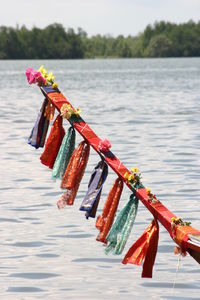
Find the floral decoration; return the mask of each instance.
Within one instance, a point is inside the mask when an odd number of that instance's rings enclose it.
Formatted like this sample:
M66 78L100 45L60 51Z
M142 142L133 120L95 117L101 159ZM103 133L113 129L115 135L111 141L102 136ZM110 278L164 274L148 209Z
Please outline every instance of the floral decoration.
M48 83L53 84L55 77L51 71L47 76L46 79Z
M133 173L138 173L139 172L139 168L137 167L132 167L131 170Z
M29 84L36 84L36 83L40 86L48 86L48 85L55 89L58 88L58 85L55 81L54 83L55 77L52 72L48 73L44 66L41 66L38 71L35 70L31 68L27 68L25 73Z
M57 89L58 87L58 85L55 81L52 85L52 88Z
M126 172L124 173L124 177L129 183L130 184L135 188L139 186L140 184L141 186L141 173L139 173L139 169L137 167L133 167L132 169L131 167L131 172Z
M181 218L177 217L178 218L173 217L171 218L172 226L176 225L183 226L190 226L191 224L191 222L185 221L184 222Z
M35 71L35 70L31 68L27 68L25 73L29 84L39 83L37 84L39 85L46 85L46 79L42 76L41 72L37 71Z
M150 188L147 187L146 190L148 197L148 201L153 203L154 204L159 202L159 201L153 193L152 195Z
M100 147L98 147L100 151L104 153L109 151L110 147L111 149L111 144L109 140L107 139L103 139L105 140L100 141L99 146Z
M41 72L42 76L45 78L46 78L48 74L46 69L45 69L43 65L41 66L40 67L38 71Z
M61 114L61 117L62 115L64 119L65 117L68 121L70 119L72 115L74 115L79 116L80 112L81 112L79 108L75 109L69 104L65 104L67 103L63 104L60 110Z

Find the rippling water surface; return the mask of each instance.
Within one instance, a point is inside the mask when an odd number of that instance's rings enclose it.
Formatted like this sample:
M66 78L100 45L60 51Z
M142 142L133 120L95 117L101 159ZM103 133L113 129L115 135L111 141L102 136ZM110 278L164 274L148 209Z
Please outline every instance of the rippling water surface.
M93 151L74 206L58 211L56 202L60 194L59 183L51 181L51 171L41 164L39 158L41 150L35 150L26 143L43 98L38 88L28 86L24 73L26 66L37 68L42 64L56 75L60 88L74 106L82 108L82 117L89 123L99 136L110 140L113 151L127 167L138 166L143 176L143 183L148 186L167 207L185 220L191 220L193 227L200 228L199 216L200 208L200 122L199 114L200 96L200 58L194 59L94 60L74 61L0 61L1 93L0 110L1 177L0 253L0 299L147 299L199 299L200 291L200 276L199 265L189 256L181 260L179 272L176 277L177 258L173 253L174 244L165 229L160 225L160 238L153 279L141 279L141 267L130 265L125 266L120 263L123 256L105 255L103 246L95 240L97 233L94 220L85 220L83 213L78 210L86 191L87 183L92 169L99 159ZM144 230L151 219L150 213L140 204L136 222L124 252L128 249ZM99 212L115 177L111 170L102 195ZM130 192L126 187L121 198L120 208L127 202ZM176 286L172 288L176 279ZM66 130L69 124L65 123ZM77 142L81 140L78 136Z

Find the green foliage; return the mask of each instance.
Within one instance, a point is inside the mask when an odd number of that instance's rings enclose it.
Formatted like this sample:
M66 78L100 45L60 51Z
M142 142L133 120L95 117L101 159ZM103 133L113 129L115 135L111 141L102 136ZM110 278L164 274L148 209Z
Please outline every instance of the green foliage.
M196 23L192 21L179 25L162 21L147 26L144 32L135 37L131 36L125 37L120 35L115 38L109 35L97 35L88 37L86 32L79 27L76 33L71 27L67 31L61 24L55 23L50 25L43 29L35 27L30 30L24 26L15 28L2 26L0 28L0 59L57 59L110 57L122 57L126 58L131 57L185 57L200 56L200 22Z
M147 57L168 57L172 56L173 52L173 44L171 40L164 35L160 35L162 34L152 37L145 51Z
M29 30L24 26L15 29L10 27L0 27L0 58L3 59L58 59L79 58L83 58L84 54L83 50L82 31L76 34L73 29L69 28L68 31L65 31L64 27L60 24L55 23L50 25L43 29L40 29L35 27Z

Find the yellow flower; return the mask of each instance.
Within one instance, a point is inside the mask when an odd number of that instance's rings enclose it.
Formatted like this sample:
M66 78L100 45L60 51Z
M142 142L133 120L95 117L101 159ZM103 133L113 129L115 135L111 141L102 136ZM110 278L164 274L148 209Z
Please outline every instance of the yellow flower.
M61 116L62 116L67 119L70 119L71 116L74 115L78 116L80 112L80 109L74 110L71 106L70 104L63 104L60 110L61 114Z
M58 89L58 84L55 82L52 84L52 88L56 89L57 87Z
M75 115L78 116L80 116L78 115L82 112L81 111L78 107L74 112Z
M75 112L73 108L69 105L68 111L70 112L68 113L75 114Z
M128 179L129 173L127 172L124 173L124 178L127 179Z
M151 191L151 189L147 187L146 190L147 193L149 194Z
M130 174L128 177L128 181L134 180L134 178L135 178L133 174Z
M69 119L71 117L73 109L72 109L70 104L63 104L60 110L61 114L62 117L63 115L63 118Z
M139 172L139 168L135 167L131 168L131 171L134 173L138 173Z
M47 76L46 78L49 83L53 83L53 82L55 78L55 77L51 71Z
M38 71L41 72L42 76L46 78L47 76L47 71L44 67L43 65L41 66L40 67Z

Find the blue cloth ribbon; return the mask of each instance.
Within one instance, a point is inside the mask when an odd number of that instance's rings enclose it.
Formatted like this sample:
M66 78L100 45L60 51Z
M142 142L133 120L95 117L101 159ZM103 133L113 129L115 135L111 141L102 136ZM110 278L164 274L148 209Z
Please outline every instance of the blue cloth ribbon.
M29 144L37 149L37 148L45 146L44 145L45 141L49 125L49 121L44 115L46 108L46 107L48 103L48 99L45 98L39 113L38 114L36 121L33 128L32 129L30 136L28 140L28 144Z
M91 176L88 186L88 190L80 208L81 211L86 211L85 215L87 219L91 217L95 218L97 209L99 202L102 189L104 183L107 177L108 173L108 167L104 160L101 160L97 165L94 170Z

